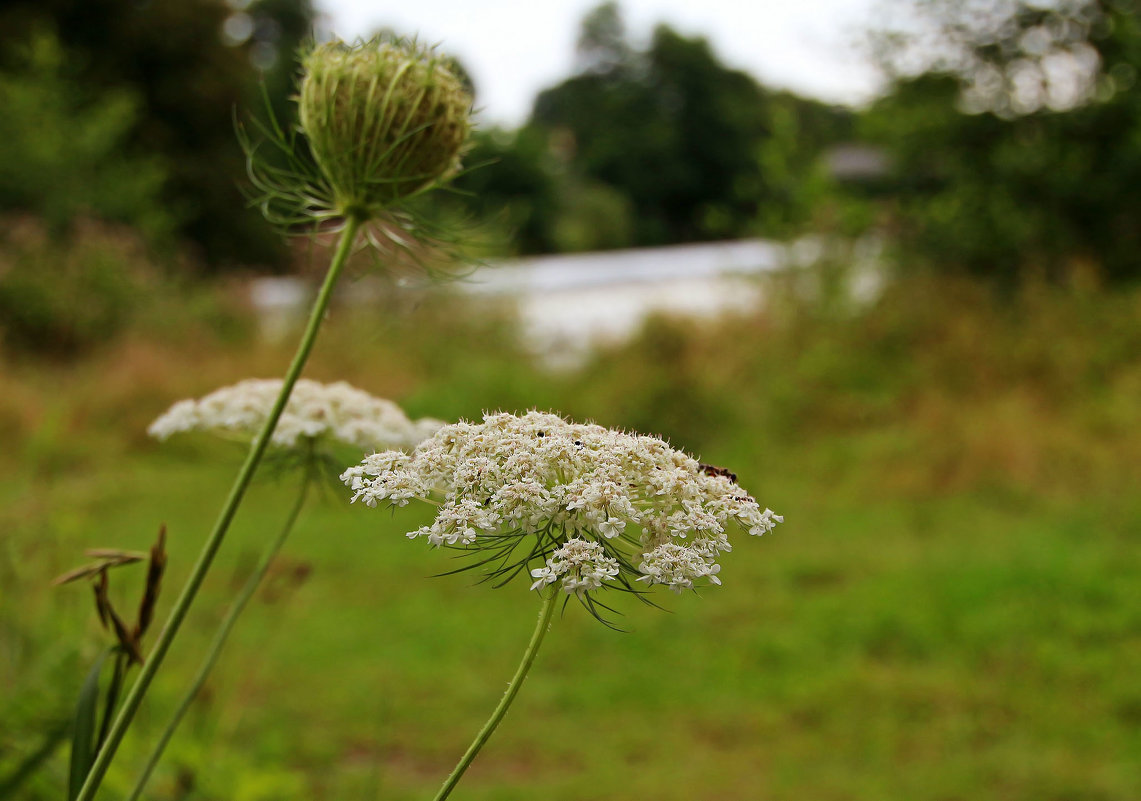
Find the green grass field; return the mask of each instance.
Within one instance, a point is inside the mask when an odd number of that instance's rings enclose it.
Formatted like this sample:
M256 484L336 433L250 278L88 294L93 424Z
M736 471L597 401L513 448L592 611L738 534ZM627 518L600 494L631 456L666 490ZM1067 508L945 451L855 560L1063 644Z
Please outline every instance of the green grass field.
M895 287L872 310L824 312L789 300L767 315L694 328L656 320L632 343L602 355L574 374L548 375L530 365L512 344L510 326L434 303L386 322L334 319L308 374L345 380L404 402L410 413L455 418L489 408L547 408L666 436L710 462L731 466L760 502L786 515L786 523L761 540L741 537L723 561L724 588L656 597L667 613L626 600L621 633L604 629L573 603L556 623L516 704L453 797L460 799L755 799L988 801L1133 801L1141 786L1141 296L1036 291L997 299L974 287L916 282ZM522 583L494 591L467 576L429 577L451 567L447 555L401 537L428 514L412 506L388 515L346 505L346 493L333 488L310 507L152 783L149 798L221 801L422 799L431 796L501 695L533 625L539 601ZM243 377L280 373L286 346L128 340L79 364L6 364L0 383L0 785L67 720L87 666L105 643L86 587L47 585L92 546L147 547L161 522L168 524L170 559L160 616L185 577L241 458L239 449L190 437L162 445L146 441L144 426L172 401ZM265 477L254 485L203 593L108 778L104 798L123 798L232 594L287 511L291 482ZM32 801L62 797L67 767L65 743L11 797ZM134 605L142 570L123 568L111 577L121 606Z

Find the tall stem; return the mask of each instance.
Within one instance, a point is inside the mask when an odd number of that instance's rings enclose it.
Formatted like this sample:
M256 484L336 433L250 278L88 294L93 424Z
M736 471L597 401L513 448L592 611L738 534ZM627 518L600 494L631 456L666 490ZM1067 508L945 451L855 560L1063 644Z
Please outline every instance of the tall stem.
M189 577L151 651L123 704L78 796L75 801L92 801L139 706L162 662L206 575L266 449L273 431L285 407L292 389L307 360L328 307L334 287L352 249L360 224L359 218L350 216L346 221L334 256L321 288L314 302L306 328L292 361L284 377L281 391L262 428L254 440L213 528L202 549Z
M466 770L500 723L521 687L547 631L559 593L552 590L540 609L538 621L521 661L502 699L432 801L444 801L451 793Z
M253 573L249 576L218 629L199 670L158 740L128 800L137 801L164 752L166 747L183 718L197 696L216 663L234 625L253 596L275 558L290 534L306 500L311 478L310 472L306 472L295 502L284 524L274 540L263 553Z

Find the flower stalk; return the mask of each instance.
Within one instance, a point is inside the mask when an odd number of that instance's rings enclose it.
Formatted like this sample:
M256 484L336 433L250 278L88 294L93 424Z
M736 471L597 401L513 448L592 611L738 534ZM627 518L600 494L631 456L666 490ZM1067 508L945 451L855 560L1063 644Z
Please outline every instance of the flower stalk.
M345 220L335 254L314 303L305 329L292 361L284 377L281 390L271 411L253 442L213 528L206 540L188 579L138 676L124 700L121 708L75 801L92 801L114 757L121 742L207 574L249 485L264 455L273 432L289 398L290 393L310 355L329 305L335 285L353 249L362 221L359 217L349 216Z
M519 691L532 665L550 624L559 593L553 590L548 592L541 606L536 626L525 650L521 661L508 685L506 692L489 718L446 780L432 801L443 801L447 799L481 749L490 738L507 712Z
M309 471L305 471L296 499L284 524L275 538L263 553L256 568L248 578L219 627L209 648L206 656L197 673L156 743L129 797L129 801L138 801L173 735L211 673L236 622L254 595L279 552L291 533L305 503L313 477Z

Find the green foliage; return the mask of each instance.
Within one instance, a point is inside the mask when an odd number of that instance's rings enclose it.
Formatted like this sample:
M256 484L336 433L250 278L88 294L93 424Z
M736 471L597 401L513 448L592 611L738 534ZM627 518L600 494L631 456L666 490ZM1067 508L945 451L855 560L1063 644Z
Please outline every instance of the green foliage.
M69 765L69 777L67 799L71 801L77 797L93 761L98 747L97 734L96 730L99 716L100 688L100 679L107 657L111 654L111 650L107 649L99 655L89 671L80 690L73 725L73 731Z
M936 5L959 38L950 40L961 56L920 76L900 78L886 97L875 103L860 122L865 138L884 147L892 166L890 183L884 187L899 248L908 263L925 263L943 271L966 271L1011 282L1027 275L1043 275L1058 279L1089 273L1112 280L1136 279L1141 273L1136 254L1141 246L1141 229L1134 223L1141 213L1136 187L1141 180L1141 147L1135 134L1141 124L1141 103L1131 87L1141 66L1141 17L1132 5L1089 1L1052 9L1018 3L997 18L999 30L951 24L960 19L954 6ZM1043 60L1076 52L1093 54L1094 70L1063 62L1060 68L1070 80L1050 82ZM1050 40L1047 31L1075 31L1083 35L1075 41L1070 32Z
M1137 653L1130 645L1140 623L1137 475L1141 444L1136 422L1141 322L1136 290L1086 293L1033 284L1006 298L973 284L945 279L898 282L869 307L830 315L802 296L799 281L769 287L770 311L698 327L661 319L572 375L551 376L527 359L503 322L477 316L468 297L427 302L404 314L336 311L313 362L317 378L341 378L401 402L415 414L478 415L483 408L555 407L575 417L662 433L739 474L744 485L786 516L785 531L736 545L719 590L663 600L670 616L628 604L619 636L570 608L547 639L524 691L464 788L472 799L807 798L1027 801L1057 798L1133 801L1141 774ZM400 534L416 524L414 506L391 518L349 507L335 494L309 509L197 706L155 776L156 798L429 798L494 703L533 622L536 600L509 591L477 592L462 577L436 578L439 556L414 547ZM67 367L7 365L0 375L0 476L0 682L16 691L0 696L0 778L32 753L71 703L96 639L88 594L45 586L82 548L105 543L108 518L124 548L145 548L159 519L170 522L170 582L184 576L215 511L201 500L219 494L242 451L227 444L148 442L140 432L171 401L280 366L286 349L208 346L191 337L118 348ZM123 797L233 591L283 516L292 486L266 480L254 488L189 628L108 780L108 794ZM59 799L66 782L66 753L61 749L18 792L21 800ZM41 458L25 456L34 437Z
M556 250L560 252L595 251L624 248L633 245L634 214L633 205L627 196L605 184L597 182L584 182L566 186L560 197L560 210L555 222L552 236Z
M216 288L191 282L188 265L155 254L132 230L81 219L73 220L65 233L56 232L35 219L9 217L0 226L0 341L8 352L69 359L106 345L130 330L160 339L185 336L190 329L207 338L239 343L246 340L252 325L238 307Z
M87 108L97 118L132 115L117 133L121 155L114 160L145 164L156 161L167 171L160 206L175 215L178 235L193 242L208 265L280 261L284 253L277 237L246 204L237 184L244 174L242 154L233 136L233 110L255 98L259 74L253 62L268 69L273 91L280 91L282 73L292 78L294 42L308 31L312 10L308 0L261 1L240 12L220 0L190 0L174 3L137 3L130 0L10 0L0 7L0 62L9 66L19 60L19 53L38 31L53 31L61 46L69 97L118 104L119 111ZM5 115L8 125L20 125L30 138L39 130L31 119ZM230 30L248 29L244 39L227 38L223 26L237 22ZM111 194L103 203L114 206L120 202ZM129 200L131 180L126 181L123 190Z
M722 66L705 40L685 38L664 25L657 28L647 53L619 60L622 54L614 54L614 64L575 77L538 95L531 124L568 136L572 170L585 177L607 184L628 196L637 213L635 231L637 244L653 244L725 237L740 231L756 212L762 184L756 149L767 128L764 93L749 76Z
M176 221L160 200L169 169L161 159L146 155L130 155L123 152L132 128L140 121L139 100L128 90L119 88L86 93L66 64L57 39L41 33L29 42L16 65L0 74L0 105L6 110L0 117L0 208L22 210L42 216L55 227L61 228L77 216L85 215L133 225L158 242L168 237Z
M1064 431L1083 429L1091 415L1111 414L1102 394L1088 396L1094 386L1127 393L1140 377L1133 354L1141 349L1141 324L1134 291L1118 296L1049 289L1036 283L1005 296L964 280L912 280L890 285L875 304L864 309L830 308L817 302L817 289L792 278L769 289L775 310L764 317L727 321L697 335L678 323L661 320L646 326L634 343L603 355L587 369L598 379L584 391L592 397L590 408L610 410L606 423L647 426L655 419L671 421L670 432L684 432L686 446L732 448L738 432L755 426L774 438L771 446L783 450L811 437L873 436L871 432L906 430L921 452L910 466L900 465L901 479L930 494L944 490L935 465L940 459L963 460L947 472L959 477L948 481L955 489L993 481L1035 486L1045 492L1054 473L1049 461L1053 448L1072 448L1065 460L1097 460L1096 451L1114 444L1099 437L1066 445ZM978 426L990 413L1003 437L987 440ZM1006 471L1016 451L1034 454L1025 465ZM1025 406L1024 428L1012 427L1007 415ZM982 453L988 448L1006 452L993 464Z
M314 36L313 25L316 14L311 0L253 0L246 10L252 23L252 32L247 44L250 62L259 73L267 95L270 99L275 117L288 126L295 124L297 116L295 103L293 99L299 67L298 55ZM254 99L250 98L246 101L252 104Z
M766 235L782 237L797 235L814 226L823 226L826 232L836 226L824 217L825 208L838 195L832 179L820 155L831 145L849 139L853 133L853 118L850 113L786 93L771 96L769 116L769 135L758 144L757 161L764 181L766 196L758 211L757 228Z
M90 225L69 237L52 240L42 228L27 220L0 234L0 330L7 348L68 357L108 341L121 332L147 300L147 293L155 278L131 235Z
M798 232L816 216L816 208L831 191L817 163L825 147L850 135L851 112L760 87L748 74L724 66L706 39L685 36L664 25L658 26L644 52L631 46L617 4L605 3L584 17L577 47L577 74L537 96L528 125L513 133L493 131L478 137L468 163L492 160L496 166L462 177L457 185L473 194L467 206L484 219L500 210L521 251L526 253L642 246Z
M462 202L477 219L493 222L505 228L517 250L526 254L555 251L553 228L558 219L561 167L558 160L550 151L546 134L533 128L525 127L513 132L497 129L475 130L466 162L477 167L460 175L455 182L455 187L463 193Z

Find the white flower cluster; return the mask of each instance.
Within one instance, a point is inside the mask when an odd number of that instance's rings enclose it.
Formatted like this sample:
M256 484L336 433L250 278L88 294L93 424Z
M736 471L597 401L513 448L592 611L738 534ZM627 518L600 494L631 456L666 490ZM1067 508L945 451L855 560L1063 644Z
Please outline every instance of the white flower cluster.
M531 569L531 576L536 579L530 589L536 589L561 579L562 587L567 593L581 594L601 587L603 581L612 580L620 573L619 562L606 555L601 543L574 538L568 541L548 558L546 567Z
M592 425L572 424L555 415L533 412L524 415L490 414L479 424L462 422L441 428L410 455L392 451L371 455L342 475L356 502L404 505L413 497L440 504L435 522L409 534L411 538L425 536L432 544L501 550L508 538L532 534L539 540L532 554L546 558L546 567L531 571L537 588L561 578L568 594L595 588L621 571L634 580L666 585L679 592L703 578L719 585L719 553L731 550L726 528L731 522L754 536L767 532L784 519L759 506L726 472L700 463L657 438L627 434Z
M272 436L271 445L292 449L303 439L329 438L367 450L386 448L412 448L443 426L443 422L427 418L412 422L394 402L373 396L344 382L325 384L301 378L296 383ZM282 379L250 379L217 390L200 399L179 401L151 424L147 432L161 441L178 432L202 431L246 437L253 437L264 423L282 387Z

